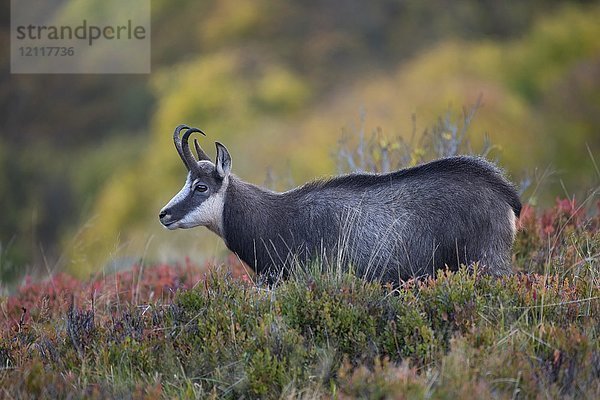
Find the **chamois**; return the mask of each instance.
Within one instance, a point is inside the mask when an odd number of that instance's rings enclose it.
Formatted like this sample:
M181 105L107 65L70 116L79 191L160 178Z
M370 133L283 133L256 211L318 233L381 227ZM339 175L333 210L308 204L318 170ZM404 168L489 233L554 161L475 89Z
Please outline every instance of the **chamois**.
M511 273L511 249L521 208L520 200L513 186L494 165L479 157L459 156L441 159L414 167L385 174L354 173L311 182L280 194L243 181L231 172L233 160L225 146L216 141L217 156L214 164L194 139L198 160L194 158L187 141L193 132L204 134L201 130L180 124L173 133L175 146L188 172L184 186L159 213L160 222L169 229L205 226L223 239L228 248L256 272L271 281L278 277L286 277L296 268L302 268L314 260L329 265L337 265L367 279L394 282L434 274L440 267L455 270L462 264L467 265L478 262L487 273L498 276Z

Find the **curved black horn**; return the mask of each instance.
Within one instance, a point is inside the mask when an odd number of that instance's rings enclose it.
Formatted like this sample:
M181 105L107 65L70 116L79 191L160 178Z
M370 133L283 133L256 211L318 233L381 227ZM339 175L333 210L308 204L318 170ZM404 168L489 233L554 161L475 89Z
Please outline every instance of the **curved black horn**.
M175 130L173 137L176 148L185 166L191 171L196 166L196 161L189 147L188 139L191 134L197 132L206 135L204 132L197 128L191 128L186 125L178 125ZM180 136L180 132L185 129L187 129L181 138Z
M181 130L185 129L189 129L189 126L183 124L176 127L173 136L174 143L177 151L180 156L186 167L187 168L188 166L184 156L180 135Z
M182 141L182 147L183 153L188 163L188 168L191 170L196 167L196 160L193 154L190 149L188 140L191 134L196 132L206 136L206 134L201 130L197 128L189 128L183 135L181 139Z

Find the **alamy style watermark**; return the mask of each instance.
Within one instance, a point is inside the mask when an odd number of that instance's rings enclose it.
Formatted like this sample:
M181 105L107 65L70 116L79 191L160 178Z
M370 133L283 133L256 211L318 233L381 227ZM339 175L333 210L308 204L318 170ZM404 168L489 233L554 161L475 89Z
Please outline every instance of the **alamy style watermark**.
M150 0L11 0L11 73L150 73Z
M133 26L132 20L128 20L126 25L113 26L109 25L101 27L88 24L87 20L83 19L82 23L75 27L68 25L58 26L36 25L30 24L27 26L21 25L16 27L16 36L17 40L54 40L59 41L77 39L86 40L89 46L93 45L95 41L104 39L107 40L120 39L129 40L143 40L147 38L146 27L139 25Z

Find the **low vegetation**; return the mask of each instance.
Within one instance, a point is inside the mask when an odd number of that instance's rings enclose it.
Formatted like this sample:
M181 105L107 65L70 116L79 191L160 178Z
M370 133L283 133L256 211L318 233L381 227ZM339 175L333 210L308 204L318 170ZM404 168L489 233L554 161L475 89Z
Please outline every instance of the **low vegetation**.
M6 398L456 398L598 398L600 394L600 209L600 204L584 207L571 200L560 200L547 212L525 206L515 247L514 275L500 279L489 278L476 271L441 272L433 279L404 282L398 287L365 282L349 274L319 270L300 273L273 288L263 287L233 258L223 266L207 269L188 262L182 265L135 266L132 270L82 281L60 273L41 283L25 282L17 292L0 300L0 396Z

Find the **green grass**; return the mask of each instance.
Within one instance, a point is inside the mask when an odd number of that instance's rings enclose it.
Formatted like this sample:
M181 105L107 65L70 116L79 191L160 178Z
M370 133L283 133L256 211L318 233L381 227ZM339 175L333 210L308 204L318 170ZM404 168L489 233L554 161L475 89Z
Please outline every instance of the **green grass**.
M319 272L300 273L273 288L256 287L241 270L224 266L203 275L203 269L188 263L182 266L158 265L82 282L61 274L46 282L26 282L17 293L0 299L0 366L0 397L11 398L428 398L599 398L600 394L600 221L597 213L586 214L573 203L563 201L542 214L526 207L522 220L523 227L515 244L514 275L497 280L465 268L455 273L442 271L433 279L405 282L399 288L366 282L350 274Z

